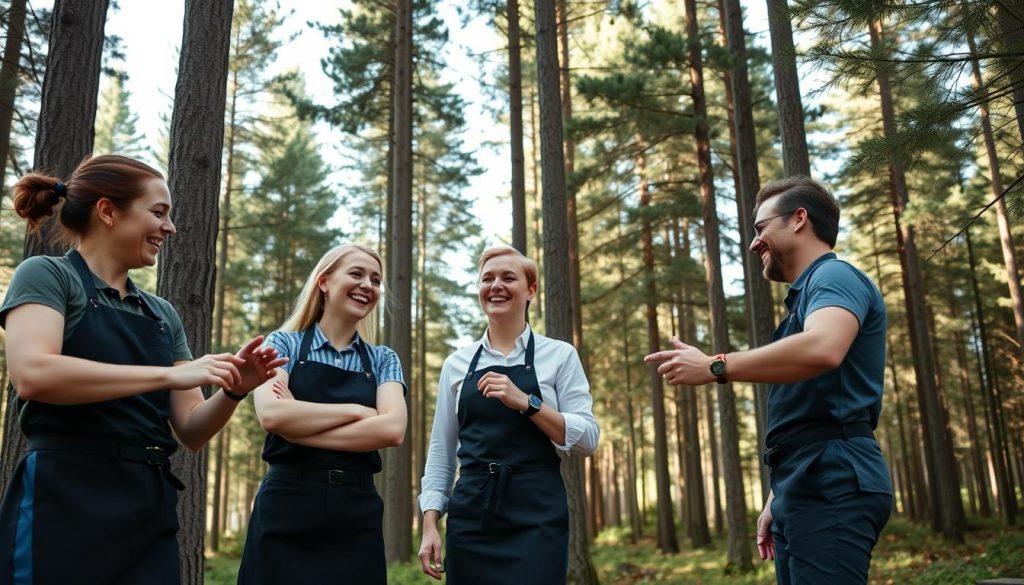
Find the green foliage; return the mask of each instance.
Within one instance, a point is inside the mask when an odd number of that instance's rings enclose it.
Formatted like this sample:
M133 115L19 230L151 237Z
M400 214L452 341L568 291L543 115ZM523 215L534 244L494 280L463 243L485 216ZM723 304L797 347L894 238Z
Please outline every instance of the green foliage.
M93 152L101 154L112 153L138 158L147 154L147 149L143 144L146 137L137 130L138 116L131 111L129 103L131 94L124 86L123 76L115 75L107 79L107 84L101 92L96 119Z

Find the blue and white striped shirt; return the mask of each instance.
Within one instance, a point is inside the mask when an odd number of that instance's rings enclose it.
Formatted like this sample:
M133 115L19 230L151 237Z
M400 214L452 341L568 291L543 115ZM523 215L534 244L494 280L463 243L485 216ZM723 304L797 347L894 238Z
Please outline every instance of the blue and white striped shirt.
M313 340L306 360L329 365L348 371L364 371L355 343L363 344L367 351L378 386L388 382L398 382L405 388L404 376L398 356L391 348L381 345L372 345L364 342L357 332L350 344L340 349L334 348L323 333L318 324L314 326ZM286 373L290 374L294 364L298 362L300 346L305 331L289 331L277 330L268 335L265 344L276 349L280 356L288 357L289 361L282 367Z

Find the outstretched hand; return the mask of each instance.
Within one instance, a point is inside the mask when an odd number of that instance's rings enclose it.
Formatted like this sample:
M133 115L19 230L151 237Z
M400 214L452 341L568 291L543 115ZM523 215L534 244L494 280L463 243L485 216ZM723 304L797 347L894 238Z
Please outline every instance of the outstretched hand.
M237 393L247 394L268 380L275 376L275 369L287 363L288 357L278 357L277 350L268 346L261 346L264 336L257 336L248 342L234 355L243 362L237 367L241 378L231 390Z
M671 341L675 349L651 353L644 358L645 363L660 363L657 370L671 385L701 385L709 383L716 379L710 372L710 357L698 348L686 344L673 335Z

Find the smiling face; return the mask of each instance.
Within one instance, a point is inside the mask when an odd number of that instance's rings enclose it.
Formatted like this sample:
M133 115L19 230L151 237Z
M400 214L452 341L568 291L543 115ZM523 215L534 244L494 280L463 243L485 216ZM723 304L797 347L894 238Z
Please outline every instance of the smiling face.
M537 283L529 283L522 263L513 255L507 254L490 258L481 268L478 283L478 294L481 307L489 319L525 319L526 306L536 292Z
M787 254L790 244L786 229L791 215L781 213L776 207L778 197L766 200L757 210L754 223L755 236L748 250L760 257L763 267L763 275L766 279L779 282L787 282L785 274L786 270Z
M109 235L113 240L113 250L129 268L155 265L157 259L157 255L168 236L176 233L176 229L170 218L171 200L167 186L163 179L153 178L141 183L141 195L133 200L127 208L123 210L112 207L110 212Z
M358 321L366 317L375 306L380 298L382 277L380 263L370 255L360 250L353 250L340 258L331 272L320 277L318 285L325 296L324 312L339 313L344 318Z

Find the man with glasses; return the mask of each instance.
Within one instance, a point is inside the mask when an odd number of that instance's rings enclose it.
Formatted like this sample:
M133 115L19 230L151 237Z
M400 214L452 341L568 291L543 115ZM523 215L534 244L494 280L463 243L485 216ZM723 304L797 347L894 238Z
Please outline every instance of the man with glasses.
M886 336L886 309L878 287L861 271L832 253L838 234L840 207L825 186L807 177L795 177L767 184L757 196L753 240L748 249L762 260L764 278L791 284L785 302L789 314L775 332L772 343L756 349L709 356L673 337L674 349L650 354L644 361L662 362L658 370L671 384L696 385L737 381L769 383L765 461L771 470L771 492L758 522L757 543L761 559L774 558L778 583L825 583L835 585L867 582L871 552L891 513L893 498L889 473L874 434L881 408Z

